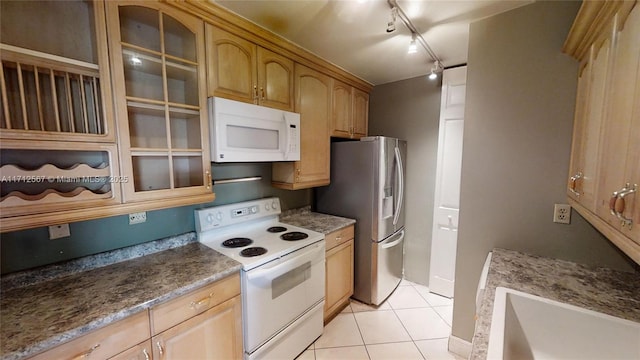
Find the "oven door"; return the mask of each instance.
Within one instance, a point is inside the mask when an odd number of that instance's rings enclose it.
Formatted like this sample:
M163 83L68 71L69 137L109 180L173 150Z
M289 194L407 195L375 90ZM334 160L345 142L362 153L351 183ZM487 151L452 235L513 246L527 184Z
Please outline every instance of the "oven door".
M321 241L284 256L281 258L247 272L242 271L244 341L246 353L252 353L262 344L281 331L285 327L304 314L316 304L324 299L325 279L325 242Z

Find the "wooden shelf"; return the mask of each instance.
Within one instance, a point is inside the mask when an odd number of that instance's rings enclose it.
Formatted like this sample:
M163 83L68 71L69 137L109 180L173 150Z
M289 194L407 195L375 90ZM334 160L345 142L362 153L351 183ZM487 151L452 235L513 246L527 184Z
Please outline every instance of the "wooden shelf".
M191 205L207 203L215 200L215 193L210 193L174 198L168 197L161 199L106 206L90 209L77 209L54 213L33 214L13 217L3 218L0 224L0 232L3 233L13 231L23 230L31 228L97 219L107 217L127 214L135 212L148 211Z

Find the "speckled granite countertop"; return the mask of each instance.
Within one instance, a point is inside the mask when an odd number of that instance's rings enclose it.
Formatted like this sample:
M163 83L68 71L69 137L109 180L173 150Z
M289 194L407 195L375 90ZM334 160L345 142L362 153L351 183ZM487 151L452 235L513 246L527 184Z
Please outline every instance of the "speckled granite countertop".
M321 233L328 234L346 227L355 223L356 221L352 219L326 214L311 212L310 205L302 208L284 211L279 217L279 221L285 223L309 229Z
M572 262L529 255L510 250L494 249L481 306L470 359L486 359L495 291L496 287L505 287L600 312L614 316L640 322L640 274L623 272L604 268L592 268Z
M239 263L196 242L194 233L183 235L177 245L174 238L150 243L124 250L116 250L107 255L91 256L88 260L72 261L67 264L53 266L27 272L27 276L20 274L3 277L0 298L0 344L2 360L22 359L149 308L154 305L189 292L239 271L242 267ZM132 259L121 259L132 254L139 256ZM168 240L171 244L166 246Z

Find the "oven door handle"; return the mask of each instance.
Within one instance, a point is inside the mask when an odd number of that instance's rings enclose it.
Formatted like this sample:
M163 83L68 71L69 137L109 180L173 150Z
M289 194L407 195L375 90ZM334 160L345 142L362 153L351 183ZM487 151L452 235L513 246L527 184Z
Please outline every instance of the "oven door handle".
M287 256L280 259L283 261L276 261L276 264L266 267L261 267L256 270L251 270L246 273L247 279L251 282L259 282L270 281L279 276L307 262L311 262L314 264L319 261L324 260L325 245L324 242L310 246L309 249L303 249L304 253L287 260Z

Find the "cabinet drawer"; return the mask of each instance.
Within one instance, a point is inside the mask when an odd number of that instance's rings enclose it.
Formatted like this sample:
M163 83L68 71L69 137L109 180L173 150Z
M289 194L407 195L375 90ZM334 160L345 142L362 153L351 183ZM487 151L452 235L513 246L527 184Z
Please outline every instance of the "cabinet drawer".
M233 275L209 285L203 287L190 293L157 306L151 309L151 327L153 336L175 325L203 312L228 299L240 294L240 286L239 273Z
M89 358L94 359L107 359L150 338L150 335L147 310L112 324L40 354L32 358L32 360L73 359L73 360Z
M354 238L354 224L347 227L333 232L325 236L326 246L327 251L334 247L339 245L349 240Z

